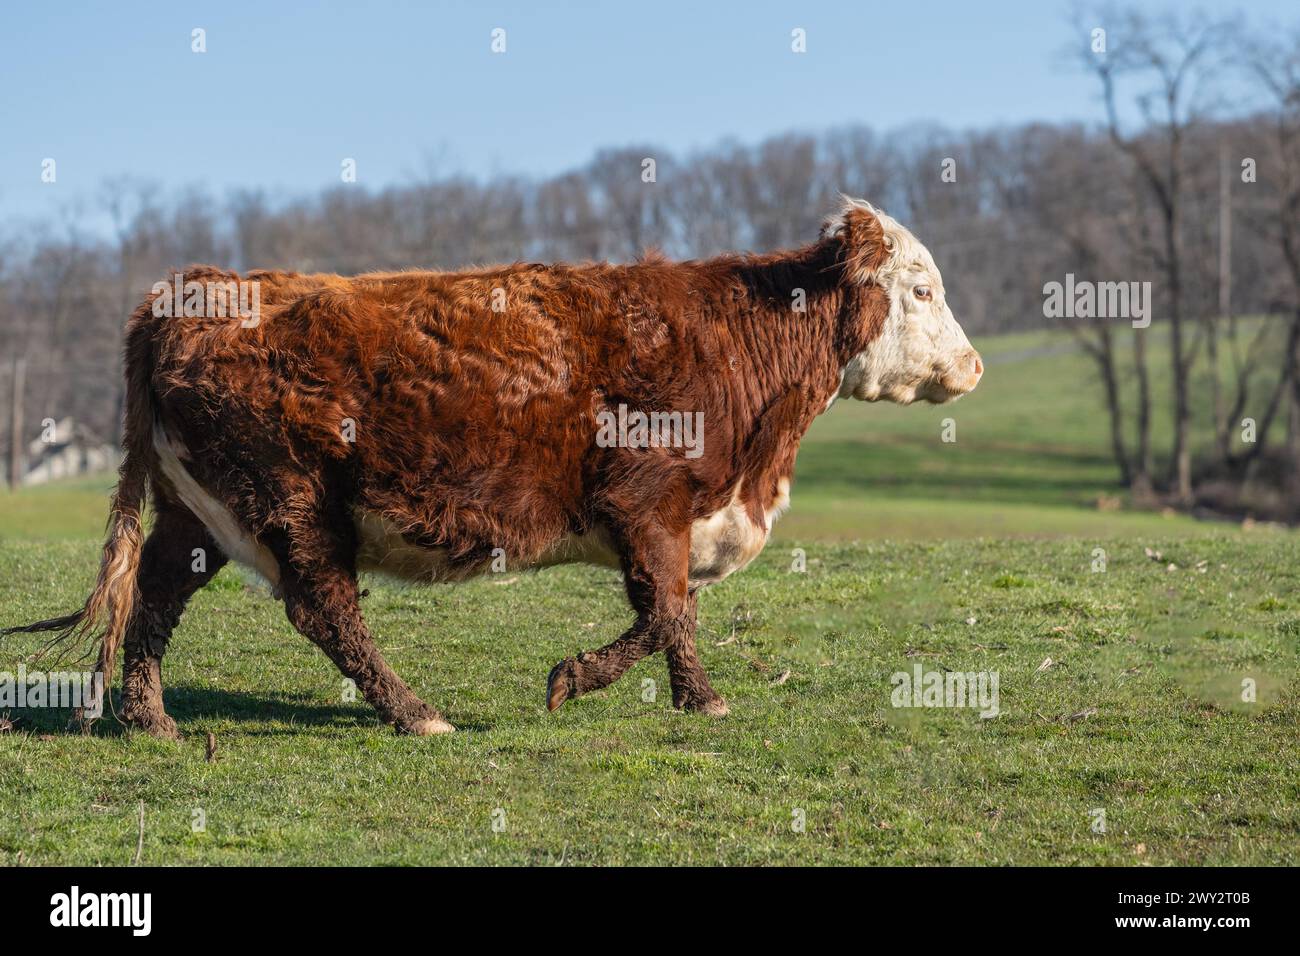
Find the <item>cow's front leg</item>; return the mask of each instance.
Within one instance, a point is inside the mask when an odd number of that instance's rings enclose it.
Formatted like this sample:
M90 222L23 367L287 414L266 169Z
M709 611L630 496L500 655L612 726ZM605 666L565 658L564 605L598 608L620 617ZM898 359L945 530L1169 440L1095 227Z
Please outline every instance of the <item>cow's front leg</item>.
M666 645L665 634L669 624L652 616L638 617L637 622L618 639L595 651L579 653L576 657L567 658L556 665L548 677L547 704L549 710L555 710L566 700L607 686L615 681L636 662Z
M701 712L713 716L724 716L729 712L726 702L712 687L698 658L696 650L696 633L698 592L692 590L688 597L688 609L689 627L675 632L665 647L665 652L668 662L673 704L675 708Z
M694 604L688 593L689 536L687 532L673 535L657 525L628 532L623 536L622 561L626 586L630 602L637 613L637 621L621 637L596 651L584 652L562 661L553 668L548 678L547 709L554 710L569 699L607 686L643 657L679 642L683 633L694 629Z

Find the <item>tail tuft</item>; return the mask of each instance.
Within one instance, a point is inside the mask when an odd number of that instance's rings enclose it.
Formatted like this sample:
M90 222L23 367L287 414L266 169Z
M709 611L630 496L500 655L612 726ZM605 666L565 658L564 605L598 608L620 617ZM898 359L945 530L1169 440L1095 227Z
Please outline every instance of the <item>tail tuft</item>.
M117 653L135 608L137 597L136 579L143 542L142 515L148 478L147 465L142 468L132 461L128 452L114 498L107 537L95 586L81 609L69 614L2 630L0 635L18 633L57 632L36 654L38 660L54 653L54 661L64 661L81 649L73 659L83 661L98 647L96 669L103 677L103 687L110 687ZM101 701L87 702L86 710L100 712Z
M80 610L59 617L0 630L0 635L15 633L57 632L36 655L40 659L53 652L60 661L79 648L83 651L77 659L84 660L98 648L96 669L102 676L102 688L110 688L117 654L138 601L137 576L143 544L143 511L147 498L153 464L152 432L154 418L150 384L151 364L148 327L139 321L147 305L138 310L128 330L126 364L126 419L124 425L124 454L114 495L96 585ZM102 701L91 701L84 709L88 712L101 712Z

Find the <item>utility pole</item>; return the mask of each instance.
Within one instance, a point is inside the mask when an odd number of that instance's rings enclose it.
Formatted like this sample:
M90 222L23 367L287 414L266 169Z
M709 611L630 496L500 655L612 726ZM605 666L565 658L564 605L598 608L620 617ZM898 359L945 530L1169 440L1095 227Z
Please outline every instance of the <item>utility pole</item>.
M1224 322L1224 330L1235 348L1235 331L1232 327L1231 310L1231 199L1228 146L1226 140L1220 140L1219 157L1220 174L1219 183L1218 314L1207 325L1207 350L1210 367L1216 450L1221 461L1227 461L1230 454L1230 437L1231 423L1226 421L1224 401L1219 364L1219 325Z
M26 358L14 357L12 369L12 413L10 429L11 446L9 483L12 490L17 490L21 484L23 472L23 400L25 389Z
M1220 145L1219 235L1219 313L1223 319L1230 320L1231 308L1231 265L1232 219L1230 181L1227 144L1223 141Z

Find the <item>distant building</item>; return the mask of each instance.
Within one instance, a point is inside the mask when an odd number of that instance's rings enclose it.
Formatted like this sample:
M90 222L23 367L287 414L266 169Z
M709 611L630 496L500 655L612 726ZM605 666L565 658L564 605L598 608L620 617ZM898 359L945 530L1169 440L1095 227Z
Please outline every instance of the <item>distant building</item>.
M36 439L28 443L20 483L25 486L36 485L59 479L109 471L117 467L121 453L117 446L105 441L90 429L69 417L47 425Z

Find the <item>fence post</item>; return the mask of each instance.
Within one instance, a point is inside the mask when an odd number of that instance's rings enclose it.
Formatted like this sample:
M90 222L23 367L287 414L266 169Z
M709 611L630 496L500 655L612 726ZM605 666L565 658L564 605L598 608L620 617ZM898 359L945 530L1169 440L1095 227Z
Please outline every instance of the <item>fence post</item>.
M16 490L21 486L23 472L24 456L23 427L23 401L25 386L26 358L14 357L12 369L12 414L10 428L10 465L9 482L11 489Z

